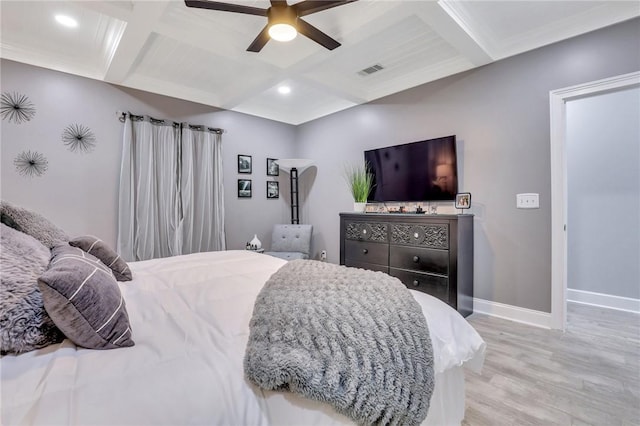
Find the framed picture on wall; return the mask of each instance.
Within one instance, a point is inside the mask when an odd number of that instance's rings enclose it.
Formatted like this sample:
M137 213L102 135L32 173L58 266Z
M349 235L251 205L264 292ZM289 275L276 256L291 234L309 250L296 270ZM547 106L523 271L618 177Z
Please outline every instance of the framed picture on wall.
M252 172L252 157L249 155L238 155L238 173L243 174L251 174Z
M266 165L267 171L267 176L279 176L279 165L276 163L277 159L269 158L267 158L267 167Z
M267 186L267 199L278 199L279 197L279 182L275 181L268 181L266 182Z
M460 209L468 209L470 208L471 200L471 193L458 193L457 195L456 193L455 204L455 208Z
M252 194L252 181L249 179L238 179L238 198L251 198Z

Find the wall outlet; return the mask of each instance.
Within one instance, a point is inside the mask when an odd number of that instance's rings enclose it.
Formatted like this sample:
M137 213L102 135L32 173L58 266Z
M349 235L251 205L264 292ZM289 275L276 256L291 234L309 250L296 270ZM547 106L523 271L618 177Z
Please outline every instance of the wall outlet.
M320 260L322 261L326 261L327 257L327 253L326 250L322 250L320 254Z
M535 209L539 208L539 193L522 193L517 195L517 209Z

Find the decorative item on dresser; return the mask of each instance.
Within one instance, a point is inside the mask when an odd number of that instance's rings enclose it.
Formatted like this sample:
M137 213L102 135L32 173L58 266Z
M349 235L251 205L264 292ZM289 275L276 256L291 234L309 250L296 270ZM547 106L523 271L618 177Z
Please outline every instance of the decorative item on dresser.
M471 206L471 193L465 192L467 193L460 193L456 194L455 204L455 208L458 209L469 209Z
M366 163L362 165L346 165L344 172L344 176L354 201L354 212L364 212L366 209L366 205L369 195L374 184L373 177Z
M464 316L470 315L473 311L473 215L446 215L430 216L426 215L364 214L340 213L340 263L344 265L385 272L400 279L407 287L430 294L446 302Z

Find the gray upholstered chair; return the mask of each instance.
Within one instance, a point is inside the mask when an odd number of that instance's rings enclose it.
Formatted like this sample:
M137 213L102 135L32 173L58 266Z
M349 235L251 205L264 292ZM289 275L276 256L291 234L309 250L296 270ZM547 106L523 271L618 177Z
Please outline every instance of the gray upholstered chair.
M287 260L300 259L308 259L311 251L312 225L289 225L279 224L274 226L272 234L271 247L272 250L264 253Z

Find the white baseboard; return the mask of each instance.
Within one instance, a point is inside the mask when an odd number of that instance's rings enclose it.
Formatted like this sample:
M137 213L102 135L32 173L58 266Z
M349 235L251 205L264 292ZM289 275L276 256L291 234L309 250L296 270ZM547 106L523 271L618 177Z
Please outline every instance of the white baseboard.
M473 298L474 308L474 313L479 313L501 318L538 327L549 329L551 328L551 314L549 313L523 308L482 299Z
M567 301L577 303L608 308L636 313L640 313L640 299L629 298L593 292L571 289L567 289Z

